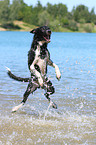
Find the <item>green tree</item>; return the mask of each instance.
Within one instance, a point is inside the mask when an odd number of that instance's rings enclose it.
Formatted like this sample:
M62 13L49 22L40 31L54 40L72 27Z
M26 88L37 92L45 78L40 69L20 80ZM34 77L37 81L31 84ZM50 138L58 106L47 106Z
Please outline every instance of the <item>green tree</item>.
M76 7L76 11L74 8L72 12L73 13L73 17L75 21L80 22L81 19L84 19L86 21L84 22L89 22L90 21L90 17L88 9L89 8L83 5L80 5Z
M67 9L66 5L62 4L63 3L52 5L49 3L47 3L47 10L50 15L54 17L53 18L57 19L56 18L58 17L60 20L62 16L63 17L67 15Z
M22 14L23 14L23 21L27 23L32 24L33 23L33 19L35 18L32 17L33 15L32 11L33 13L32 8L32 6L27 6L22 10L24 10Z
M28 7L27 4L24 3L23 0L21 0L21 1L18 12L18 17L17 15L18 19L19 20L24 21L25 15L25 14L27 10L26 8ZM30 8L31 6L29 6L29 10ZM31 9L32 9L33 8L31 8Z
M22 8L24 12L24 9L23 9L25 5L23 1L24 0L13 0L11 5L10 6L10 20L13 20L11 21L15 20L22 19L23 15Z
M40 24L38 25L49 25L50 21L51 18L49 17L51 17L49 13L45 10L46 11L41 12L38 16L39 18L37 19L39 19L38 23Z
M95 12L95 8L92 8L91 13L90 11L90 15L91 23L92 21L95 25L96 23L96 17Z
M38 1L36 6L32 8L32 16L31 14L32 24L33 24L37 26L39 25L39 17L38 16L44 9L41 4L40 1Z
M57 16L59 16L60 19L65 16L66 16L68 12L67 7L67 6L61 3L57 5L57 11L58 9Z
M88 7L87 7L84 5L80 5L76 7L73 7L72 11L70 12L68 12L67 6L61 3L52 5L53 4L47 3L46 7L43 7L39 0L36 5L37 6L28 6L25 2L24 4L24 0L12 0L12 2L10 5L10 0L3 0L1 1L0 2L0 23L3 23L3 26L8 27L12 27L15 29L13 21L16 20L23 21L36 26L46 25L50 26L53 31L56 31L65 30L64 26L65 27L72 30L73 31L77 31L79 26L81 26L82 25L83 30L87 31L88 32L93 32L93 25L96 24L96 19L95 8L91 8L93 9L89 12ZM83 26L86 23L92 23L87 25ZM81 23L81 25L79 24L76 23ZM90 26L91 24L91 28Z
M10 8L9 10L10 1L8 0L3 0L5 1L0 1L0 22L3 22L4 23L8 21L9 20Z

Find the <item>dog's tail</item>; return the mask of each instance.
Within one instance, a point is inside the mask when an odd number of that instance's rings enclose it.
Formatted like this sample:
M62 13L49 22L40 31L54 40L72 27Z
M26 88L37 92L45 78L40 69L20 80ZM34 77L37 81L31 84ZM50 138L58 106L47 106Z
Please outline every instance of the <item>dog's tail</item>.
M29 82L29 79L31 78L23 78L15 76L8 67L6 67L8 76L13 79L17 81L25 82Z

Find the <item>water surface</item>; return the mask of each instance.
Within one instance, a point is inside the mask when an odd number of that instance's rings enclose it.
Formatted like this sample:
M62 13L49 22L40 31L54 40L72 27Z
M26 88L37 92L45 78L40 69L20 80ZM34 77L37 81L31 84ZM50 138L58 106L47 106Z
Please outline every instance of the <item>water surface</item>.
M60 81L57 81L54 68L48 67L48 76L52 82L55 88L55 93L51 97L58 106L57 111L50 107L45 118L44 117L49 104L47 100L44 95L44 91L40 89L33 93L35 94L29 96L28 100L24 106L15 113L11 113L11 110L14 106L19 104L26 89L28 83L17 82L9 78L6 73L5 66L9 67L16 75L24 77L28 77L30 75L27 64L27 54L30 48L32 40L33 35L27 32L0 32L0 145L35 145L33 144L40 145L44 144L47 145L80 145L96 145L96 34L70 33L52 33L51 42L48 46L51 55L51 59L59 66L62 76Z

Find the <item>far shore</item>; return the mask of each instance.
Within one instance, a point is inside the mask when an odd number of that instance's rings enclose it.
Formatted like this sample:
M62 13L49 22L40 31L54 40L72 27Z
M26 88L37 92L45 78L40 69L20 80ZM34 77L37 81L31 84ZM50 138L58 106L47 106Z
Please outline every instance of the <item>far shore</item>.
M3 27L0 23L0 31L24 31L28 32L33 29L36 28L37 28L37 26L31 25L27 23L20 21L14 21L13 23L12 21L12 26L8 25L10 26L6 25L6 27ZM92 24L88 24L84 23L86 24L78 24L78 31L73 31L67 28L63 28L65 27L61 28L61 27L57 29L57 31L54 30L53 32L75 32L88 33L86 32L91 33L96 33L96 25L93 26Z

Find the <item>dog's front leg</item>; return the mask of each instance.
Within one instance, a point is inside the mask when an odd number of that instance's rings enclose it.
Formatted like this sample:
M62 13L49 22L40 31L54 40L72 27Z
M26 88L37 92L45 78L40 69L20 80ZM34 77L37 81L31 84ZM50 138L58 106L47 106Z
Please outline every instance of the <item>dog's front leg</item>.
M56 77L59 81L61 77L61 74L58 66L54 63L53 64L54 69L55 67Z
M38 79L39 84L42 88L43 86L43 80L41 75L35 68L33 64L30 66L31 73L32 72Z
M40 86L43 87L43 80L41 76L42 75L39 75L38 80Z

